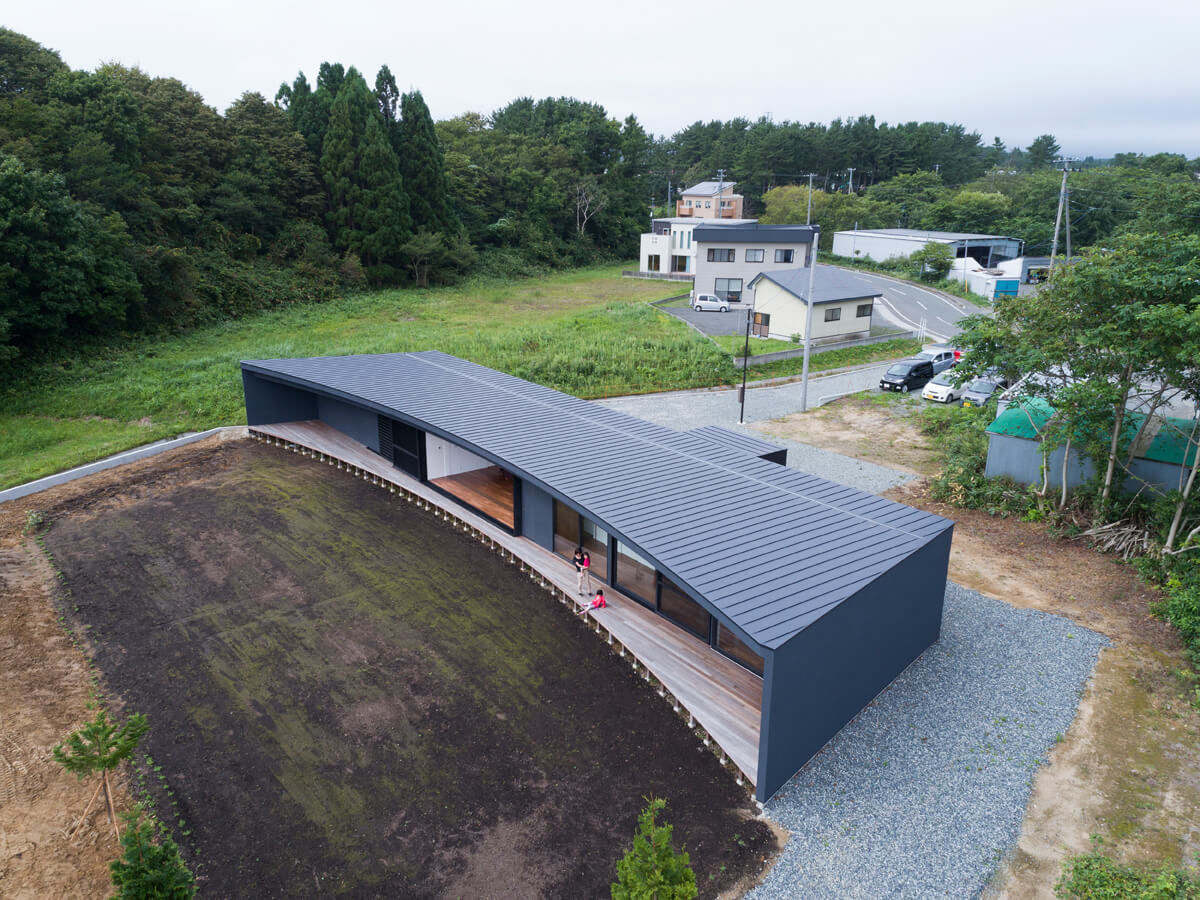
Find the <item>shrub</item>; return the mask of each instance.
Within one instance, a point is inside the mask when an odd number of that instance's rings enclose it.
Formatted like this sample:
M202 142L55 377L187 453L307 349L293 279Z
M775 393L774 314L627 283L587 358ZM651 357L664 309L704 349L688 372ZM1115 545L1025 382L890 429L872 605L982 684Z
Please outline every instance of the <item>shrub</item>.
M1056 896L1065 900L1197 900L1200 896L1200 882L1193 873L1163 869L1152 871L1143 871L1121 865L1101 853L1094 852L1068 859L1064 866L1063 874L1055 886Z
M110 864L112 880L117 889L114 900L190 900L196 893L193 875L183 862L176 844L168 835L156 835L156 830L151 820L136 821L136 813L127 816L127 828L121 839L124 854Z
M651 798L639 817L639 832L634 839L633 846L617 864L618 881L611 885L612 900L690 900L698 895L694 874L689 865L689 855L685 852L675 853L670 844L674 826L655 823L655 817L667 804L662 798Z
M986 427L992 416L992 410L986 408L952 407L925 407L920 414L919 425L923 433L937 439L943 451L943 467L941 472L930 481L930 495L936 500L960 507L984 509L993 514L1028 516L1035 505L1035 498L1028 488L1008 478L988 478L984 476L988 446Z

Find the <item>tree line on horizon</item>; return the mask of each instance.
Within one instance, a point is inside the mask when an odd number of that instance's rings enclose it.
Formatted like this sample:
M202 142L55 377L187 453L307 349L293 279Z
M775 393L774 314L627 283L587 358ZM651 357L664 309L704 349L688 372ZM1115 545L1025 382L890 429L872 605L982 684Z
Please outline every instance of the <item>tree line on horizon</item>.
M772 221L803 221L796 204L814 172L814 217L828 236L839 227L922 227L1001 232L1042 242L1057 203L1056 140L1045 134L1024 149L982 144L979 135L946 123L877 124L871 115L826 124L739 120L693 124L666 138L648 134L634 116L615 120L598 104L572 98L519 98L489 115L470 113L435 122L419 90L401 94L387 65L371 83L352 66L322 62L313 83L301 72L271 99L247 91L221 115L182 82L111 62L91 71L71 70L52 49L0 27L0 369L112 335L190 327L281 304L326 300L357 286L422 286L476 273L512 277L635 255L655 202L692 183L725 175L746 197L748 213ZM1171 216L1191 232L1200 218L1194 173L1200 164L1167 153L1145 158L1127 153L1109 165L1077 174L1079 246L1131 227L1156 227Z

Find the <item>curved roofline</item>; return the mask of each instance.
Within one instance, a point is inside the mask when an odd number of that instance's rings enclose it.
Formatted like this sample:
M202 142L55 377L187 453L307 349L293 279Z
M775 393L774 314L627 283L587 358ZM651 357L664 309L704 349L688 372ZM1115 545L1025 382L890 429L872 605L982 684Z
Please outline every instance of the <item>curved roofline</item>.
M733 447L725 448L436 351L242 362L246 372L341 399L425 429L500 465L585 514L645 557L753 648L774 649L952 526L945 519L766 461Z

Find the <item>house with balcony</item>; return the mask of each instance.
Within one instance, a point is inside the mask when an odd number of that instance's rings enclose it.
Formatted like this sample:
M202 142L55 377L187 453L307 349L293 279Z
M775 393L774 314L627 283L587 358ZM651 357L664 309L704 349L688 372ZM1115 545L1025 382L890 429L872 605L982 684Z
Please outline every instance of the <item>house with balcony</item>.
M699 225L714 226L727 226L753 224L758 220L752 219L696 219L684 217L653 219L651 232L641 235L639 274L644 277L658 277L671 280L690 281L695 274L695 252L694 231Z
M708 181L697 184L683 191L677 201L676 216L683 218L727 219L741 219L743 215L743 196L735 193L736 183L730 182Z
M697 225L692 233L695 256L695 273L693 287L693 297L699 294L714 294L723 300L754 305L753 278L764 272L788 273L807 269L815 256L813 248L819 234L819 225L803 225L719 224L714 221Z

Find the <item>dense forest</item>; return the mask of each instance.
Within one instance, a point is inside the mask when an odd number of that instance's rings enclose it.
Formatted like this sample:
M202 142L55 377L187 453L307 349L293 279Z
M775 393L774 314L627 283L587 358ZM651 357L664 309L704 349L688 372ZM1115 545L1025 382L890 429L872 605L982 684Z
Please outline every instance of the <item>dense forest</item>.
M181 328L280 304L324 299L356 286L418 286L475 273L512 276L634 255L652 209L682 187L723 173L747 198L748 213L774 222L803 221L810 175L814 176L814 216L827 238L838 228L900 226L1007 233L1028 240L1031 253L1047 249L1058 196L1057 141L1049 134L1020 149L946 123L878 123L870 116L824 124L763 120L696 123L667 138L648 134L633 115L616 121L600 105L572 98L518 99L491 114L469 113L436 123L419 90L402 94L386 65L370 81L352 66L322 62L312 82L302 73L283 83L273 99L248 91L221 115L183 83L113 63L88 71L71 70L57 53L20 34L0 28L0 372L73 343L130 332ZM1097 243L1124 230L1195 231L1200 227L1200 162L1169 154L1124 154L1111 161L1088 160L1070 182L1075 246Z

